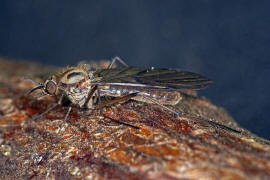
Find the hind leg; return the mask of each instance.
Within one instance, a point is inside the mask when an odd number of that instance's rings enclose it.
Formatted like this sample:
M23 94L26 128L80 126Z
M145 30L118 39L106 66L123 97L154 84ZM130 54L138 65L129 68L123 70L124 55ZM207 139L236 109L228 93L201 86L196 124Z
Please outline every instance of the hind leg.
M107 69L111 69L114 63L115 65L116 62L117 61L125 67L129 67L128 66L120 57L117 56L113 58L110 64L107 68Z

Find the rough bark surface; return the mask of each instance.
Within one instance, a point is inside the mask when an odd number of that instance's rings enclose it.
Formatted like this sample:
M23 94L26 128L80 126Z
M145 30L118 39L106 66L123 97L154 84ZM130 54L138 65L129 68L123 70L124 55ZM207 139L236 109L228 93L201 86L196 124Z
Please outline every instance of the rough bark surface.
M42 82L47 73L55 70L56 68L38 65L28 62L14 62L1 58L0 63L0 179L136 179L264 179L270 179L270 150L269 141L259 138L248 131L238 126L223 108L215 106L207 99L194 96L189 92L183 93L183 97L180 103L172 108L182 113L180 118L155 105L131 101L105 108L103 112L104 117L99 116L99 110L87 111L73 108L68 121L62 122L68 108L58 107L36 121L28 121L35 116L45 111L54 100L51 96L40 100L23 95L34 86L29 82L23 81L21 77L30 77L35 80ZM37 164L39 158L45 153L52 143L55 144L41 164ZM220 127L210 122L217 122L238 131ZM62 131L57 133L62 123ZM26 120L30 123L23 124Z

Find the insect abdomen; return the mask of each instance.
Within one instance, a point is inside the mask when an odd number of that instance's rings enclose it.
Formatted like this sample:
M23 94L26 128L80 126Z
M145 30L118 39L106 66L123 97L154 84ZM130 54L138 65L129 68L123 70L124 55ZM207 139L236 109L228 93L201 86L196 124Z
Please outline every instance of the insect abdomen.
M150 103L154 103L145 98L145 96L153 99L157 101L162 104L167 105L176 105L182 98L180 93L176 91L162 91L154 90L150 91L144 90L146 91L140 91L138 95L138 96L133 97L132 99L139 101Z
M151 98L156 101L157 101L162 104L167 105L176 105L182 98L180 93L176 91L171 91L153 90L135 89L133 88L135 87L120 87L114 86L116 87L108 87L103 89L102 87L100 90L101 96L104 95L118 97L127 95L133 93L138 92L138 95L132 98L132 99L143 102L152 103L154 102L148 100L149 97L150 99ZM148 97L147 99L144 97Z

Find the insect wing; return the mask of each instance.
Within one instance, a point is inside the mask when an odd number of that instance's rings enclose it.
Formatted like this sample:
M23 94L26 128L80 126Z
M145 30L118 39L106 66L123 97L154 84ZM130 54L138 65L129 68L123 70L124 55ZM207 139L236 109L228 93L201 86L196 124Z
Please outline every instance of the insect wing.
M106 85L125 86L144 87L142 88L153 89L176 90L185 89L201 89L206 87L212 83L210 80L198 74L186 71L182 71L169 69L159 69L135 67L126 67L124 68L110 69L100 70L96 72L96 76L101 77L101 79L92 82L101 85Z

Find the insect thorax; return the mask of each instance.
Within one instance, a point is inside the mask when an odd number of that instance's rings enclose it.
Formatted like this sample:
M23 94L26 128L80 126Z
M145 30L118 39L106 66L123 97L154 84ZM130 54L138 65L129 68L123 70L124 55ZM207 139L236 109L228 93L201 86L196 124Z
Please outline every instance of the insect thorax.
M76 68L69 71L66 71L59 80L59 86L63 91L63 92L66 96L71 102L71 103L80 107L84 107L85 103L88 98L89 92L90 92L92 87L91 85L91 81L94 77L92 72L88 72L82 69L76 69ZM92 97L86 105L87 108L91 108L93 106Z

